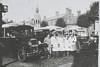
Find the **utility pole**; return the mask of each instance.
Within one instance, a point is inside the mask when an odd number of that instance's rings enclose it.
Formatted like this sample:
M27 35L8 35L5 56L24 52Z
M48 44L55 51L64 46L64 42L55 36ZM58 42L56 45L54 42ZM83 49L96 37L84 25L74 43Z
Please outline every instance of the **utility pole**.
M2 24L2 3L0 3L0 27Z
M2 8L2 0L0 0L0 27L2 24L2 10L1 12Z

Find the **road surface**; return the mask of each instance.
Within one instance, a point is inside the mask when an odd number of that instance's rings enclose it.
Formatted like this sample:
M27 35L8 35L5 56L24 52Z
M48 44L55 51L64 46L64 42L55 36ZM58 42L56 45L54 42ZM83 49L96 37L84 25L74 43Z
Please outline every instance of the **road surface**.
M43 60L42 58L41 60L36 58L31 58L29 59L25 62L20 62L15 60L11 58L4 58L3 60L3 64L7 67L71 67L71 66L73 62L73 57L72 56L66 57L68 56L64 57L56 58L46 59Z

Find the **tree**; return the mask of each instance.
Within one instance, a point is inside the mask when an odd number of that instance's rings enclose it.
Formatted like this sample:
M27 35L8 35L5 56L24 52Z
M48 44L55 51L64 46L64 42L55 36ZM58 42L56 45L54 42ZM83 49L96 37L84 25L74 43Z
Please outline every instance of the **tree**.
M66 27L66 26L65 22L63 18L59 18L59 20L58 18L55 25L61 27Z
M99 20L99 2L97 2L99 1L95 2L90 6L89 19L89 20L94 21L93 24L94 22L95 24L95 20Z
M89 20L87 14L83 14L79 16L77 21L77 25L81 27L86 27L87 29L90 25Z
M90 6L90 10L86 12L86 13L79 16L77 22L78 26L84 27L88 28L91 24L95 24L95 20L98 20L99 18L99 2L95 2Z
M42 27L48 26L48 22L46 21L41 21L43 22L39 25Z
M97 1L98 2L94 2L90 8L90 16L93 17L99 17L99 2Z
M2 20L2 22L0 22L0 26L1 26L6 23L6 22Z

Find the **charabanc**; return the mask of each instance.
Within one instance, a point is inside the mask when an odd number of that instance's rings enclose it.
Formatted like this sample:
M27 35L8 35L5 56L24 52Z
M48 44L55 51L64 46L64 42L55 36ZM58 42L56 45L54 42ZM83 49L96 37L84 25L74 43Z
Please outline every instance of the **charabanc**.
M32 56L36 56L35 55L39 57L43 57L47 58L49 54L48 53L47 49L45 48L47 48L46 44L42 43L41 44L41 40L40 42L36 37L35 39L34 31L34 27L27 25L13 25L15 24L11 25L8 24L8 27L6 23L6 25L3 25L1 31L2 31L1 35L2 34L0 38L0 42L4 44L6 46L5 50L5 54L7 54L5 55L12 54L10 55L16 58L20 61L25 61L28 57Z

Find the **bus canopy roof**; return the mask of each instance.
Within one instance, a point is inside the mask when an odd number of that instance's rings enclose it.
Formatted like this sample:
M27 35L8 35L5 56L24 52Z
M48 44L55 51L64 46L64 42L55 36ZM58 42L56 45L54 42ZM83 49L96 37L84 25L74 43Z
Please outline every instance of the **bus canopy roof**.
M45 26L47 27L43 27L35 29L36 30L51 30L49 31L53 30L62 29L62 27L54 26Z
M25 25L22 23L6 23L8 24L4 24L3 23L2 28L17 28L18 27L23 28L27 27L25 28L32 28L32 26L30 25Z

